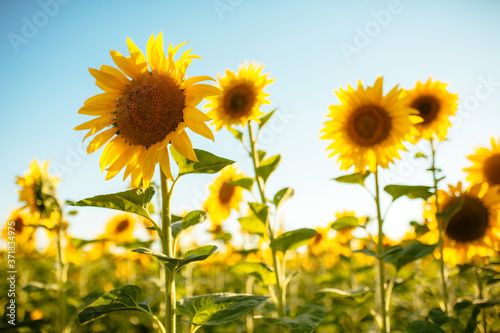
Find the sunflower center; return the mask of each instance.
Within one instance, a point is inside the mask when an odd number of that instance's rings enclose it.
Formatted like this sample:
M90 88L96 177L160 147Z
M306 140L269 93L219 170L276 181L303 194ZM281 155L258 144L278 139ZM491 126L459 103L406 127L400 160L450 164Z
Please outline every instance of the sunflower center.
M253 107L254 103L256 97L251 86L245 84L241 84L232 88L225 94L223 102L224 108L227 112L229 116L237 118L250 114Z
M231 199L233 195L235 190L235 186L230 184L226 182L224 182L221 187L219 191L219 201L223 204L227 204Z
M489 212L479 198L466 195L465 196L452 198L449 202L444 205L443 212L457 204L462 197L464 199L463 203L459 211L454 214L449 221L445 231L447 236L458 242L466 243L467 242L472 242L483 237L489 227Z
M353 112L348 121L347 127L348 135L353 141L362 146L371 146L382 142L388 136L392 126L391 123L391 119L385 110L377 106L369 105L371 106L365 106L358 109Z
M419 112L419 116L424 120L418 125L424 125L430 123L435 120L438 114L440 107L440 101L433 96L426 95L418 98L411 104L411 107L417 109Z
M14 226L16 234L21 234L23 230L24 226L24 222L22 217L19 216L14 219L15 224Z
M143 77L133 82L127 87L119 101L116 120L117 126L121 135L131 144L149 147L156 143L162 141L170 133L176 130L177 126L183 121L183 111L185 107L185 96L183 92L175 82L167 75L154 73Z
M500 153L497 153L492 155L485 160L482 170L488 184L493 185L500 185Z
M124 231L128 228L130 223L129 222L127 219L123 219L125 220L120 221L117 225L115 229L115 232L118 234Z

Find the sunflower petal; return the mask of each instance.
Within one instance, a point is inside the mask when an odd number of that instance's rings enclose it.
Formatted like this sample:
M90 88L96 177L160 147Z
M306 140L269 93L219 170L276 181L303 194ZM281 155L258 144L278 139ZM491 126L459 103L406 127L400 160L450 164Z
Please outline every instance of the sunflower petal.
M127 43L132 60L136 67L139 72L144 74L148 72L148 66L147 61L144 55L140 49L134 44L130 38L127 38Z
M114 115L104 115L86 122L74 128L74 130L80 130L91 129L98 126L102 126L106 127L112 125L114 122Z
M92 76L98 81L107 86L113 89L117 89L122 91L126 89L126 84L123 82L117 77L113 75L97 69L89 68L89 71Z
M169 154L167 149L166 148L163 152L163 154L160 159L160 166L161 170L167 178L173 181L173 177L172 176L170 167Z
M187 119L184 119L187 126L189 128L194 132L199 134L213 141L214 141L214 136L211 130L210 129L204 122L200 121L194 121L190 119L186 118Z
M87 154L90 154L94 152L100 148L105 144L115 135L118 130L118 128L114 127L102 132L95 136L89 144L87 148Z
M141 75L141 73L136 65L133 63L132 58L127 58L118 52L111 49L110 53L113 60L118 67L128 76L133 79L138 79Z
M115 102L118 103L118 99L123 95L120 93L102 93L91 97L87 99L84 103L84 105L103 104L110 104Z
M186 132L182 131L181 133L176 135L172 136L171 141L171 143L175 149L176 150L182 155L188 159L189 159L193 161L198 162L198 160L192 146L192 144Z

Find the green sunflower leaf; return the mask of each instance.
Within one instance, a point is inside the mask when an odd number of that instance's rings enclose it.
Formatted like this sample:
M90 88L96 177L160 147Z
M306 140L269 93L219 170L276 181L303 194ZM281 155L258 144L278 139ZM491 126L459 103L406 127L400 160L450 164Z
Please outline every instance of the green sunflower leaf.
M358 303L362 303L370 296L373 291L367 287L357 290L344 290L333 288L327 288L319 290L316 294L321 297L329 297L335 299L352 299Z
M391 195L394 201L403 196L405 196L411 199L421 199L426 200L433 195L431 187L427 186L422 186L416 185L418 186L408 185L387 185L384 189L384 191Z
M361 172L351 174L338 177L333 179L334 180L338 182L352 184L358 184L364 186L365 186L365 182L366 178L370 175L370 171L366 171L365 173L361 173Z
M314 305L307 305L298 309L294 319L284 318L273 318L267 317L263 318L264 322L268 324L275 325L283 326L291 329L295 332L300 333L309 333L313 331L323 320L325 316L325 311L322 307Z
M263 161L257 169L257 173L263 180L265 184L267 180L272 173L277 167L281 159L281 157L279 154L268 158Z
M179 168L179 176L192 173L205 173L210 174L217 173L225 167L234 163L234 161L220 157L205 151L197 149L193 149L199 161L197 162L192 161L186 158L179 153L171 145L171 153L173 158L177 164Z
M444 331L437 325L431 322L423 320L419 320L411 323L407 325L406 330L409 333L444 333Z
M242 228L246 231L252 234L256 234L262 237L266 234L266 227L265 223L255 216L250 216L246 217L237 218L240 223Z
M149 307L148 305L151 298L145 301L140 302L139 297L142 289L134 285L127 285L120 288L102 294L99 298L89 305L82 311L78 315L79 320L82 325L90 322L112 312L123 311L139 311L149 316L149 317L157 320L155 316L149 311Z
M255 215L255 216L263 222L266 223L268 216L269 212L269 208L267 205L259 203L253 202L248 202L249 206L251 210Z
M236 320L242 316L256 308L266 301L270 297L256 295L236 294L222 293L224 294L216 294L204 295L182 299L177 302L177 314L189 316L191 320L189 322L196 326L207 326L222 325Z
M271 117L275 112L278 109L275 109L271 111L263 116L259 118L260 122L259 126L259 130L263 128L266 123L268 122Z
M244 177L239 179L231 181L227 181L227 183L234 186L238 186L243 188L251 192L252 190L254 180L252 178L246 177Z
M231 127L227 127L228 130L232 133L235 138L241 142L243 142L243 134L242 132Z
M419 259L427 256L433 253L438 244L431 245L425 244L415 241L415 242L405 247L401 250L393 252L389 254L385 257L384 261L392 264L398 271L407 264Z
M293 250L307 243L307 241L318 234L316 230L307 228L299 229L283 233L271 242L270 245L272 249L285 253L289 250Z
M335 230L342 230L348 228L354 228L359 226L359 221L357 217L353 216L344 216L334 221L331 227Z
M151 200L155 192L154 187L150 186L148 188L140 187L138 188L116 193L104 195L100 195L80 200L81 201L73 202L69 201L67 205L83 207L99 207L123 211L133 213L142 216L155 223L155 222L150 215L147 209L148 204Z
M188 251L184 254L183 258L173 258L166 255L162 253L158 252L145 248L137 248L131 251L152 256L161 262L166 266L173 272L177 271L183 266L193 262L205 260L207 258L217 250L217 246L211 245L205 245L192 250Z
M286 187L277 192L274 197L273 202L277 209L285 202L294 195L294 190L291 188Z
M252 275L256 277L266 285L272 285L276 284L276 277L274 271L267 265L263 263L259 263L249 262L243 261L245 262L240 262L230 267L231 271L236 274L242 276Z

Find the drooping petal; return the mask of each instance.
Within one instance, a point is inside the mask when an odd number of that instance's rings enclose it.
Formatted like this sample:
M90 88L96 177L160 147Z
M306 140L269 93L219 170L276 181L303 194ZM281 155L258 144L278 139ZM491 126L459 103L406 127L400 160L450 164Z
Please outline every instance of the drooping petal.
M188 159L192 160L193 161L198 162L198 160L195 153L190 140L186 132L182 131L181 133L173 136L171 140L171 142L174 148L182 155Z

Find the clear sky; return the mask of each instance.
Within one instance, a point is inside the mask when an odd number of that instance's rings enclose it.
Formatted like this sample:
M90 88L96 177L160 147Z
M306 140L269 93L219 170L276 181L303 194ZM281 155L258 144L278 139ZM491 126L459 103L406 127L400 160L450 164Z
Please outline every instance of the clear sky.
M449 140L439 146L438 164L446 173L448 183L455 183L465 177L461 169L469 165L465 157L477 145L489 145L490 136L500 137L500 46L498 42L500 1L413 1L409 0L371 1L266 1L262 0L118 1L41 0L37 1L3 0L0 4L1 115L0 216L5 220L12 208L19 206L14 176L23 174L32 159L51 160L51 172L60 174L59 196L61 200L76 200L95 195L125 190L130 182L121 182L121 176L106 182L97 165L101 150L87 157L82 142L83 134L72 129L90 118L76 113L86 99L100 92L88 70L104 64L114 65L109 53L111 49L127 54L126 37L130 37L144 52L149 35L163 31L165 44L190 41L189 47L204 60L195 60L188 70L188 76L209 75L214 77L227 68L234 70L245 60L261 62L276 81L268 87L272 104L263 109L280 108L271 124L261 148L282 155L282 163L268 183L268 197L286 185L295 188L296 196L282 209L286 229L326 225L333 220L335 211L352 210L375 216L375 208L370 198L360 187L342 185L329 180L344 174L325 150L329 142L318 139L329 105L339 103L332 90L361 81L371 85L379 75L383 75L385 91L397 84L411 89L417 80L427 80L429 76L449 83L449 91L459 95L461 105L455 125L449 132ZM179 183L173 201L174 211L200 208L214 175L188 176ZM430 184L431 178L425 171L427 162L411 158L417 150L410 148L411 153L402 155L404 160L382 174L382 183ZM215 143L192 134L193 146L238 161L241 171L251 172L251 164L230 134L217 132ZM75 237L90 238L104 231L104 220L112 212L88 207L71 220L71 232ZM410 220L419 217L421 202L402 201L392 207L384 229L391 236L402 235Z

